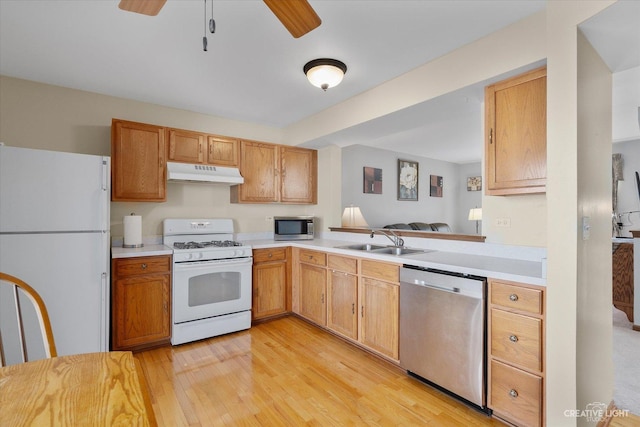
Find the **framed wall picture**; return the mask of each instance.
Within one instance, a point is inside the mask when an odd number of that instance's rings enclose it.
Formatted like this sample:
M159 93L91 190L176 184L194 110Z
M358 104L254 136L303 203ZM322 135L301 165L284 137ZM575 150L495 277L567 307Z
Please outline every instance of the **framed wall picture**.
M363 167L363 193L376 194L382 194L382 169L370 167Z
M418 162L398 159L398 200L417 201L418 199Z
M433 197L442 197L443 195L443 178L442 176L430 175L430 196Z
M477 176L475 177L468 177L467 180L467 190L470 191L478 191L482 190L482 178L481 176Z

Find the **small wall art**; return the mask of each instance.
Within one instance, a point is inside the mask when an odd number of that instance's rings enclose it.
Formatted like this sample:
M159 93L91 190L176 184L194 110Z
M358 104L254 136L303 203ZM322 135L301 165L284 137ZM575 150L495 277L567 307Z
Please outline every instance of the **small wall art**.
M467 190L470 191L478 191L482 190L482 178L481 176L477 176L475 177L468 177L467 180Z
M442 197L443 195L443 178L442 176L430 175L430 196L433 197Z
M409 201L418 201L418 162L414 162L406 160L402 160L398 159L398 200Z
M363 167L363 193L376 194L382 194L382 169L370 167Z

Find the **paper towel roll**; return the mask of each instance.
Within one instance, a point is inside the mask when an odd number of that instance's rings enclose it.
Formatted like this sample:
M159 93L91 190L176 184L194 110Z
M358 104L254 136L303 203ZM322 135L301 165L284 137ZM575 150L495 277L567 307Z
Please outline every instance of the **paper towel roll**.
M131 215L129 216L125 216L123 220L124 226L124 242L123 247L133 248L134 247L142 247L142 233L141 216L135 215Z

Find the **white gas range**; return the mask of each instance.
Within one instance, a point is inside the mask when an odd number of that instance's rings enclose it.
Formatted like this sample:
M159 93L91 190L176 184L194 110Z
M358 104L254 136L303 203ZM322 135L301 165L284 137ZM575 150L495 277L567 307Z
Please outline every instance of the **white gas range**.
M250 328L251 324L252 262L252 248L234 240L233 220L229 219L165 219L163 223L163 243L173 248L172 319L173 317L172 344L176 345Z

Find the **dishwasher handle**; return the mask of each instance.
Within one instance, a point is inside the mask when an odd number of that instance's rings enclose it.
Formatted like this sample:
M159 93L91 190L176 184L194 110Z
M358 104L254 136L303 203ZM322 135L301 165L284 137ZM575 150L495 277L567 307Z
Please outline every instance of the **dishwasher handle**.
M427 283L426 281L416 279L412 284L428 288L454 293L460 293L460 290L461 291L459 287L451 287L451 288L439 286Z

